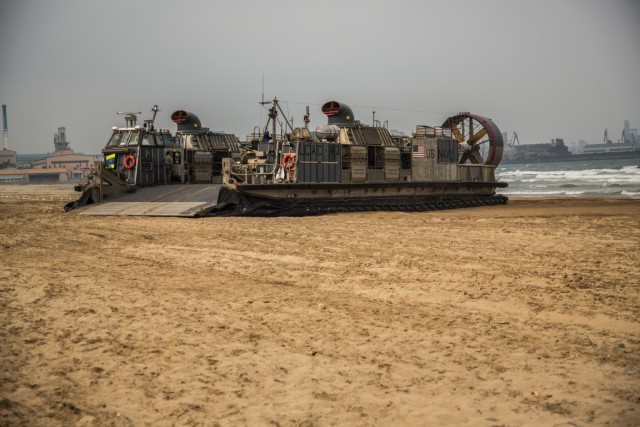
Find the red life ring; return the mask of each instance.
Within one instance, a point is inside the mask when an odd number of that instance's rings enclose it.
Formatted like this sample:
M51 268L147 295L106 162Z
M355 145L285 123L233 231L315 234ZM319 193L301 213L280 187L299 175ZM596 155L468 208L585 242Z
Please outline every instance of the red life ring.
M295 164L296 159L294 153L287 153L283 155L282 160L282 165L287 169L292 169Z
M135 157L132 155L127 155L124 160L124 164L123 165L125 169L129 170L135 167L136 161Z

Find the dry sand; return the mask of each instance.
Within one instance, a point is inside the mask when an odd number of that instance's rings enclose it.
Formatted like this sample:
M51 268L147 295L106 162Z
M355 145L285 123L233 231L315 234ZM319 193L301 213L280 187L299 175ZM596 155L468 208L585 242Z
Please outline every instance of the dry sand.
M302 218L219 218L197 219L81 216L62 212L63 199L73 195L69 186L2 186L1 194L32 194L31 199L0 197L0 425L56 426L131 425L259 425L292 426L331 425L602 426L640 426L640 199L515 199L505 206L439 212L342 214Z

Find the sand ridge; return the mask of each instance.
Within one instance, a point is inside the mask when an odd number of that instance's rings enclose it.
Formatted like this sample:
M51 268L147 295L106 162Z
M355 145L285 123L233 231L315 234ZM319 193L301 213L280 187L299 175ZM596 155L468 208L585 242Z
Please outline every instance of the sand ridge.
M638 425L640 421L640 268L637 257L640 229L640 201L627 199L512 199L508 205L461 210L418 213L387 212L296 218L170 218L92 217L63 213L61 201L0 198L0 295L2 347L0 351L0 425L474 425ZM68 186L2 186L3 192L68 194Z

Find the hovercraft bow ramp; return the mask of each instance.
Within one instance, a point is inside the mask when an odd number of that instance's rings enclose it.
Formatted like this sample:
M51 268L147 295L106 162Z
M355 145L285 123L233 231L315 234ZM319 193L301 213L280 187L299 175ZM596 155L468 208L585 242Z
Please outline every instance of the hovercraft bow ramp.
M217 184L186 184L182 185L161 185L153 187L137 188L135 192L118 195L103 202L89 205L77 212L82 215L105 216L158 216L181 217L196 217L204 215L216 206L219 192L221 185Z

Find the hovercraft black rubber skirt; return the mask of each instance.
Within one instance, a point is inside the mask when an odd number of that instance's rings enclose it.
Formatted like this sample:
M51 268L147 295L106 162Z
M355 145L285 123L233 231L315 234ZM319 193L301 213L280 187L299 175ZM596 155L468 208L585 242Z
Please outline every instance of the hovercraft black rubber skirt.
M261 197L223 187L220 191L217 204L213 209L201 216L302 216L344 212L391 211L415 212L476 207L507 204L508 198L498 194L490 195L452 196L447 197L433 196L337 198L315 198L311 199L291 198L285 199Z

